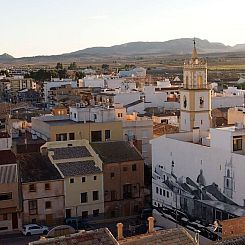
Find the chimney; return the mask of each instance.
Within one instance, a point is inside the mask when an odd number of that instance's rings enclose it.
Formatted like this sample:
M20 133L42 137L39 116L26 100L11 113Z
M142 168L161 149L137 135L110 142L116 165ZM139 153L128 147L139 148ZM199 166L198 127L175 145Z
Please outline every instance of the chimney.
M193 143L199 143L200 139L200 128L198 127L193 127Z
M147 221L148 219L148 232L150 233L154 232L154 218L152 217L148 217Z
M122 223L118 223L117 226L117 240L122 240L124 238L123 235L123 224Z

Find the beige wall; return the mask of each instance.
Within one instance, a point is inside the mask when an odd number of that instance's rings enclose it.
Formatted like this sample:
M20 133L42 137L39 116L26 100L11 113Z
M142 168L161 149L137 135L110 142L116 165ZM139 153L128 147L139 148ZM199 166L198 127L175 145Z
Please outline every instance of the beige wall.
M84 176L79 176L75 177L65 178L65 194L66 192L65 199L65 208L67 209L71 209L71 215L74 216L81 216L83 211L88 211L89 215L93 214L93 210L99 209L99 213L104 213L104 205L103 184L102 186L103 181L103 177L102 172L101 174L91 175L86 175L86 182L82 182L81 179ZM82 193L87 191L87 195L88 199L87 203L81 203L81 193ZM99 200L95 201L93 201L93 191L98 191L99 193ZM70 178L74 178L74 183L70 183ZM98 176L96 180L93 180L94 176Z
M36 219L38 223L42 223L46 224L46 215L52 214L53 218L53 224L63 222L65 209L64 204L64 185L63 180L56 180L54 181L34 182L26 183L22 184L23 202L23 223L30 223L34 219ZM29 213L29 200L37 200L38 213L33 215ZM29 184L36 184L36 192L29 192ZM45 209L45 202L50 200L51 204L51 209ZM45 183L50 183L50 190L45 190Z
M238 110L234 108L230 108L229 110L228 108L228 115L227 113L228 119L228 124L243 123L244 117L243 111L238 111Z
M4 184L0 184L0 193L12 193L12 199L8 200L6 200L0 201L0 208L10 208L15 207L13 208L19 209L19 196L18 187L18 183L8 183Z
M95 123L73 123L69 125L59 126L50 126L50 141L55 141L56 139L56 134L67 133L75 133L75 140L77 140L86 139L91 141L91 131L95 131L100 130L102 131L102 141L105 141L105 130L111 130L111 140L123 140L122 123L123 122L117 121L113 122Z

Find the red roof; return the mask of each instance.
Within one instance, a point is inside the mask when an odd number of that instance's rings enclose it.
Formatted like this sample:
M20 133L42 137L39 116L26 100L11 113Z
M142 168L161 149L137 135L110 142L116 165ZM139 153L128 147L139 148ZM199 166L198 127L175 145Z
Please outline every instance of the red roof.
M1 151L0 152L0 165L9 164L15 164L16 162L16 157L14 153L10 150L3 150Z

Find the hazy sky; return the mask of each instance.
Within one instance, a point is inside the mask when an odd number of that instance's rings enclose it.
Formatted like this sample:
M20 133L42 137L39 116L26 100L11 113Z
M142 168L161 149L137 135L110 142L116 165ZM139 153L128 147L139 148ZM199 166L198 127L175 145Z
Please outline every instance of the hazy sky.
M0 25L1 29L0 40L0 54L6 52L16 57L51 54L57 54L74 51L88 47L99 46L109 46L134 41L162 41L184 37L196 37L212 41L221 42L227 45L233 45L239 43L245 43L245 19L244 14L245 4L245 0L132 0L43 0L0 0Z

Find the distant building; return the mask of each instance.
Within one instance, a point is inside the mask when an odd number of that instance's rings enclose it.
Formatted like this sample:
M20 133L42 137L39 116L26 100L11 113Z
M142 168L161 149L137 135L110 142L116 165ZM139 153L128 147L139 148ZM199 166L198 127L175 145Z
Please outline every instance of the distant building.
M118 72L119 77L146 77L146 69L142 67L137 67L131 70L126 71L126 70L119 71L119 74Z

